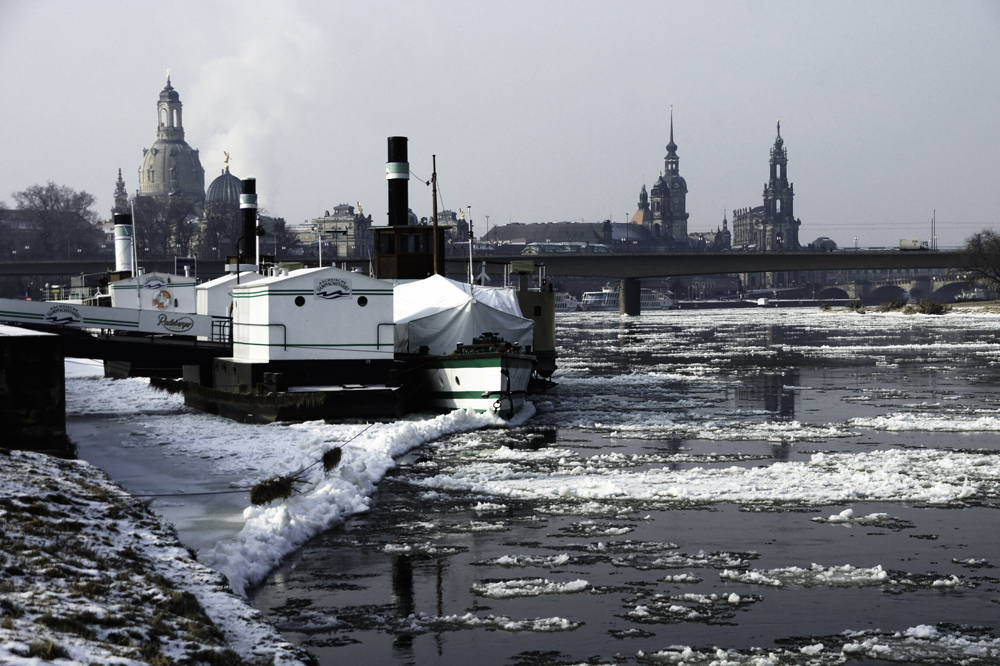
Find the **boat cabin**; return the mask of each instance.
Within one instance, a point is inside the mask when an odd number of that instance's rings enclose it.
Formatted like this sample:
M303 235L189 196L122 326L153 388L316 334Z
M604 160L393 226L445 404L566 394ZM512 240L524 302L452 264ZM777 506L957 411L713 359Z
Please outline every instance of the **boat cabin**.
M435 274L434 263L433 227L425 225L401 225L374 228L376 253L375 274L381 279L422 279ZM438 249L439 273L444 275L445 239L445 225L438 225Z
M266 363L277 361L362 360L393 359L393 285L364 275L332 267L298 270L288 275L269 277L232 287L233 301L232 333L234 361L253 363Z
M159 272L151 272L109 283L112 307L192 314L197 313L196 283L194 278Z

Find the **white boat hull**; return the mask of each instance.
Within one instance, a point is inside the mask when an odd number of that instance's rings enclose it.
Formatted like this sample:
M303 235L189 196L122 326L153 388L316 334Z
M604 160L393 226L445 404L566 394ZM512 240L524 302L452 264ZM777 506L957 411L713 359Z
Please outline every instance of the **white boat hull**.
M415 369L418 376L419 393L431 408L438 411L450 411L456 409L468 409L496 414L508 419L523 408L535 358L524 354L497 353L466 354L432 357Z

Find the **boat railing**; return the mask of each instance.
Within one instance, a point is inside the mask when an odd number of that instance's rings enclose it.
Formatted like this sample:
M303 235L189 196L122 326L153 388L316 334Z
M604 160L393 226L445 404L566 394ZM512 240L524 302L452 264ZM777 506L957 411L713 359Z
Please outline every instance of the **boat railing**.
M77 302L82 302L102 294L100 287L82 286L66 286L56 285L52 286L46 285L43 291L43 301L50 301Z
M211 341L230 344L232 340L232 322L230 318L226 317L213 317L211 329Z
M261 323L239 322L232 322L233 327L237 325L243 326L258 327L279 327L282 329L283 337L283 350L287 350L287 329L284 323Z

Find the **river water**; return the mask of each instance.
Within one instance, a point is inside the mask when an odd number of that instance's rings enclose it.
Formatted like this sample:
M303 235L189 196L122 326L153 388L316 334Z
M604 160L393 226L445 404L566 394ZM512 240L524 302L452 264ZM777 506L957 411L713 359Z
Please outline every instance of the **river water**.
M88 459L175 524L181 539L277 625L287 638L312 650L322 664L835 664L839 663L1000 664L1000 535L999 315L967 312L936 316L763 309L659 312L626 319L610 312L558 316L559 388L533 399L535 414L519 426L462 413L385 423L240 424L186 408L180 397L152 390L143 379L107 380L91 367L67 362L67 430ZM264 477L301 471L297 495L264 508L249 508L246 489ZM311 465L334 445L343 450L342 463L330 473Z
M1000 316L953 313L942 317L764 309L660 312L624 319L613 313L575 313L558 317L559 387L533 400L538 413L521 427L479 429L446 435L409 451L381 480L368 510L308 541L251 592L251 601L291 640L312 650L322 664L835 663L1000 663L1000 534L1000 419L999 415Z

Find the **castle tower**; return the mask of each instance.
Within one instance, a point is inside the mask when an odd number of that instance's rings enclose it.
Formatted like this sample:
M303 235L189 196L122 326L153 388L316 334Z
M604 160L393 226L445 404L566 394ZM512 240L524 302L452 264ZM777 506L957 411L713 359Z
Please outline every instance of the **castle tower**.
M688 191L684 178L679 175L679 159L676 153L677 146L674 141L672 111L671 107L670 124L670 140L666 147L667 153L664 159L664 171L653 186L650 199L653 222L654 237L659 237L671 240L681 245L686 245L688 240L687 224L689 216L686 210L686 195Z
M192 148L185 142L182 118L182 106L178 94L171 85L168 74L166 86L160 93L157 108L158 119L156 140L150 148L143 151L143 161L139 173L139 196L153 196L165 200L169 198L193 204L199 208L203 205L205 196L204 171L200 162L198 150Z

